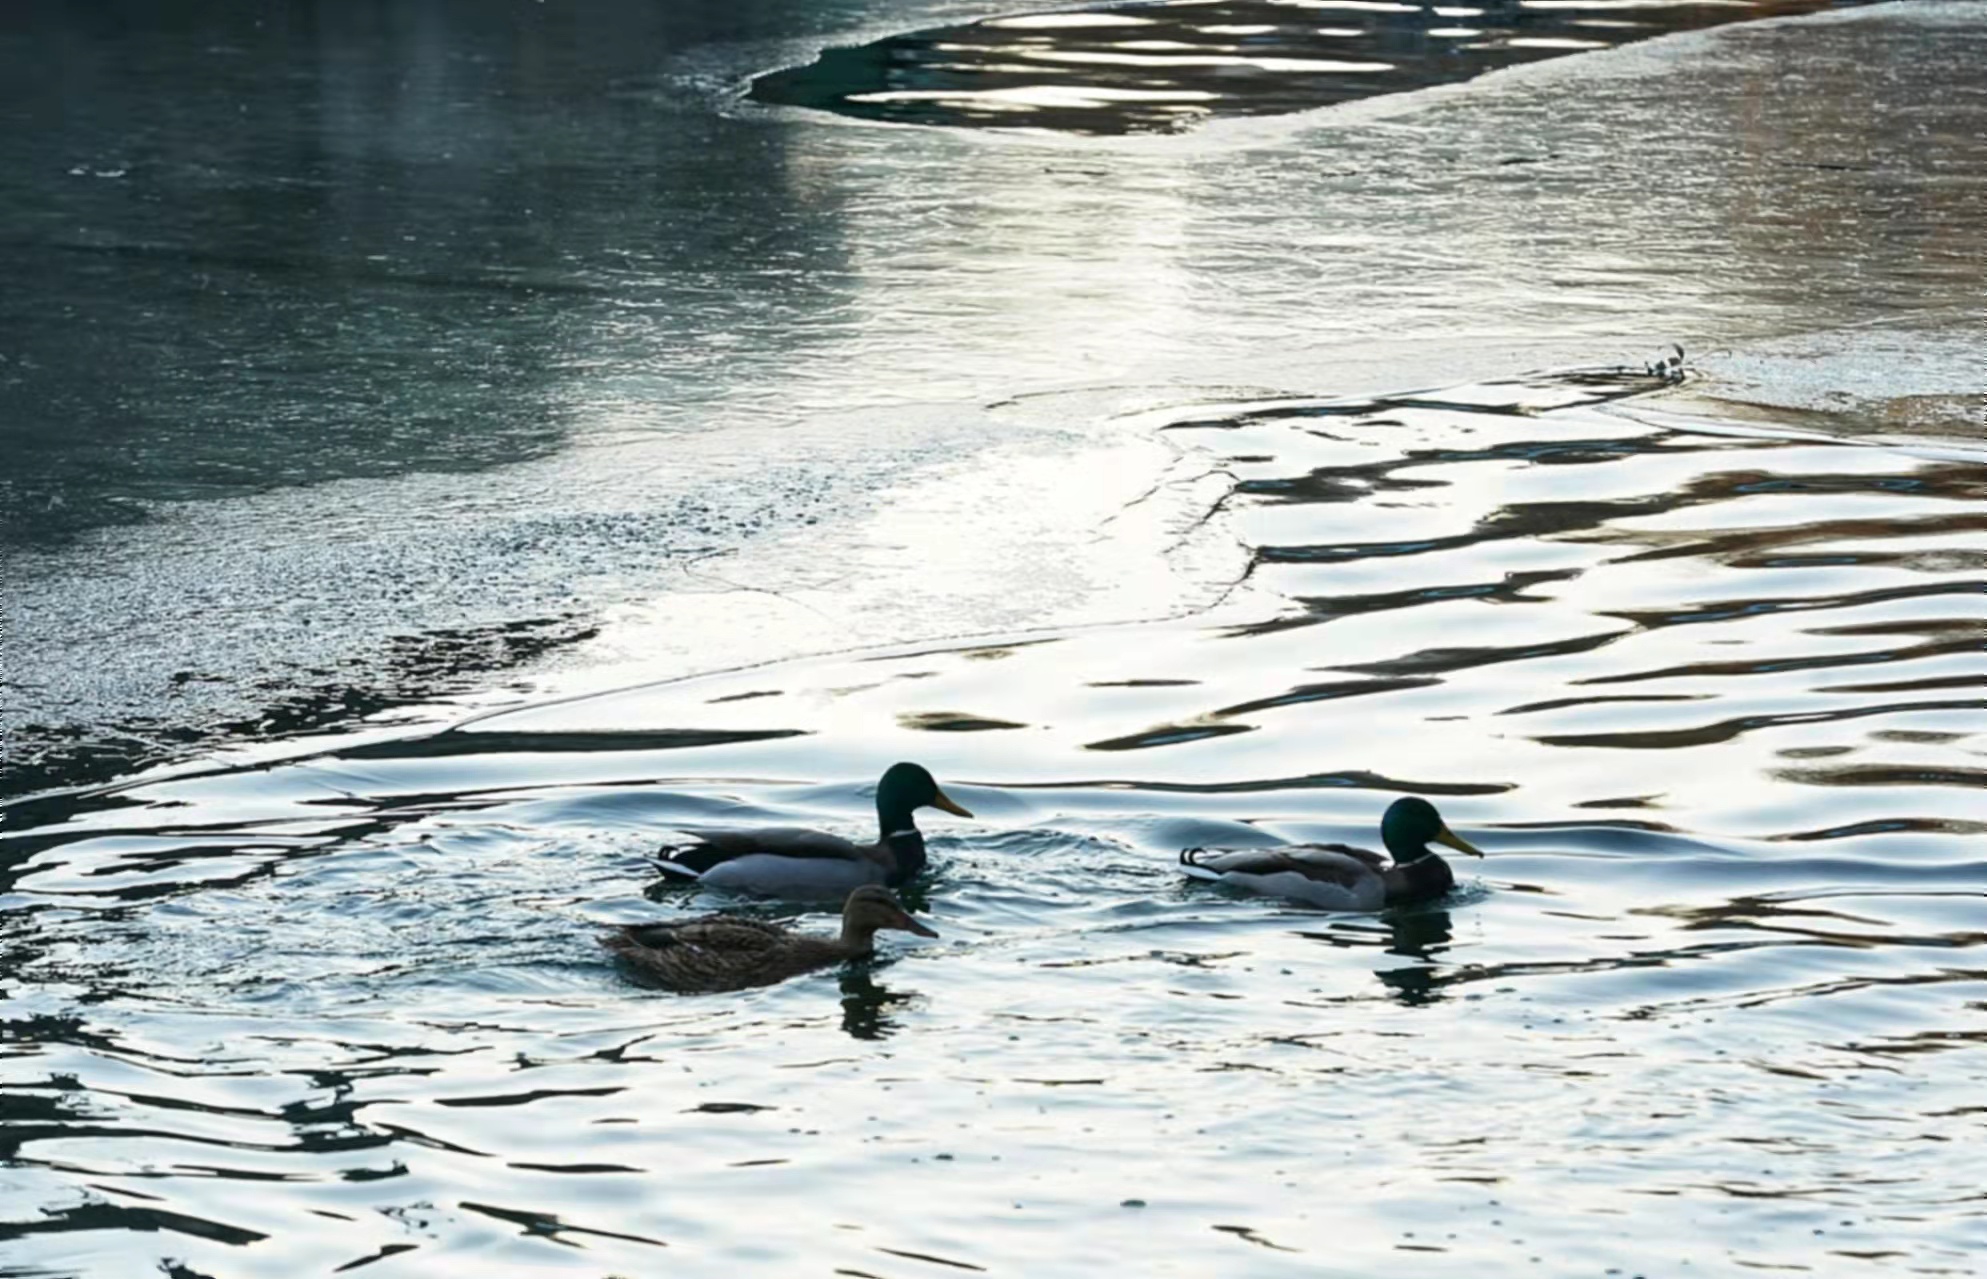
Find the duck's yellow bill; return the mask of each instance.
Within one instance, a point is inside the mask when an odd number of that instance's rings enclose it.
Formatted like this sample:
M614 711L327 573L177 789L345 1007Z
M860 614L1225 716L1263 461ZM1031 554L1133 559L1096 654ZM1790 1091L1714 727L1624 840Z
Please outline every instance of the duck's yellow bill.
M1461 838L1444 825L1440 831L1434 838L1436 842L1456 850L1479 857L1486 856L1482 851Z
M973 816L971 812L952 800L939 789L931 802L932 806L955 815L969 818Z
M921 923L907 913L901 913L896 926L904 931L930 938L935 938L939 936L936 931Z

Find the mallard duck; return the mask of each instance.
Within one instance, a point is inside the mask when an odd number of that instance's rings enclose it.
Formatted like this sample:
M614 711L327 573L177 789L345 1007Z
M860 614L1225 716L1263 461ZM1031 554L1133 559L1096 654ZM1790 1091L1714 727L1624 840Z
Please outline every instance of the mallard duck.
M934 807L965 818L973 814L946 796L926 769L914 763L897 763L884 772L875 791L880 834L875 844L859 844L843 837L811 829L781 827L739 830L685 828L696 842L661 848L659 867L666 875L723 889L780 897L837 898L864 884L903 885L926 865L924 841L912 814L919 807Z
M1455 885L1451 868L1428 844L1437 843L1481 858L1482 852L1452 832L1431 803L1418 797L1402 797L1388 807L1381 823L1381 840L1392 857L1391 862L1375 853L1339 845L1303 844L1254 849L1187 849L1180 854L1180 864L1187 875L1220 882L1250 891L1286 897L1334 910L1375 911L1389 905L1438 897Z
M775 983L811 970L873 953L874 933L891 928L930 938L938 934L910 916L884 887L868 885L852 890L844 904L842 930L835 938L803 935L766 921L719 915L684 921L624 926L602 938L602 944L643 975L664 986L683 992L722 992Z

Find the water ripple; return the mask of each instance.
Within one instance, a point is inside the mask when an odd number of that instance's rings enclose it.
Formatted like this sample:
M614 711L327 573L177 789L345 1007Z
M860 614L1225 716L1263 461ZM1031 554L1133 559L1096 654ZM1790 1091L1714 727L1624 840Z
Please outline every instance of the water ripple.
M750 90L758 101L829 109L857 117L927 125L1046 128L1088 134L1180 131L1212 116L1278 114L1467 79L1498 68L1750 17L1829 8L1836 0L1743 0L1720 6L1636 5L1634 20L1622 20L1616 0L1567 0L1519 5L1497 0L1457 7L1347 0L1193 0L1191 4L1106 6L1012 15L897 35L861 47L826 49L813 64L760 76Z
M1232 474L1196 527L1249 548L1240 581L1204 616L828 656L489 715L448 732L376 736L252 767L215 766L17 803L0 833L4 1239L57 1274L81 1243L116 1272L289 1273L474 1265L647 1273L661 1250L691 1272L804 1254L838 1271L1100 1268L1159 1247L1198 1269L1316 1262L1376 1273L1409 1253L1432 1273L1533 1274L1545 1259L1726 1275L1764 1266L1962 1269L1978 1242L1977 1178L1950 1150L1986 1124L1963 1065L1987 1043L1982 646L1977 462L1869 443L1696 433L1617 414L1624 397L1662 393L1665 375L1593 371L1350 402L1181 404L1161 415L1168 437ZM718 904L653 880L652 849L686 825L803 822L869 837L877 761L919 757L978 818L927 820L934 870L906 893L941 939L726 999L683 1000L624 981L592 942L602 927ZM1339 916L1179 879L1173 854L1190 843L1375 842L1378 811L1397 793L1429 795L1487 856L1444 901L1376 916ZM724 905L826 931L831 914L730 900ZM915 1180L920 1212L888 1212ZM739 1225L740 1202L782 1204Z

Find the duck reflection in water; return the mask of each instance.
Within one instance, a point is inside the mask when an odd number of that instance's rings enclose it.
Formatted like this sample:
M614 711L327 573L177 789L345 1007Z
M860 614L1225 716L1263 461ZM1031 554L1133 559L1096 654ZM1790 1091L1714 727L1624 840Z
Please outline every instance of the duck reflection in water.
M909 1004L918 997L914 993L893 990L874 983L867 964L853 965L841 975L842 1029L851 1037L863 1040L880 1040L896 1032L900 1028L890 1010L897 1005Z
M1446 982L1440 972L1438 955L1447 950L1453 936L1449 911L1438 909L1411 909L1391 913L1386 919L1392 935L1385 952L1419 961L1376 970L1375 974L1400 1002L1412 1006L1426 1005L1439 1000Z
M1453 975L1442 973L1440 958L1453 938L1450 912L1434 907L1410 907L1388 912L1374 921L1363 920L1338 922L1325 931L1298 930L1298 936L1344 949L1382 946L1386 955L1401 956L1417 962L1375 968L1374 974L1400 1002L1412 1006L1428 1005L1442 998L1442 989L1454 980Z

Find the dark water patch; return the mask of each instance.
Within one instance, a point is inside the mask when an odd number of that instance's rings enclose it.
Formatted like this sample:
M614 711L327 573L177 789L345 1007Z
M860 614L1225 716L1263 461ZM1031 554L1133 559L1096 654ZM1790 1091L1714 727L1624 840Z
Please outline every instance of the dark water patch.
M1520 602L1541 598L1529 592L1538 585L1565 580L1574 574L1563 571L1506 573L1499 581L1428 586L1408 590L1355 596L1296 597L1294 601L1303 607L1303 613L1235 628L1234 635L1241 637L1261 635L1343 619L1425 605L1442 605L1458 600L1478 600L1488 602ZM1378 674L1407 674L1406 667L1378 665L1339 668L1365 670ZM1266 548L1260 558L1263 563L1295 562L1278 555L1277 549Z
M974 1264L929 1254L878 1246L877 1251L890 1255L955 1269L984 1273L987 1268Z
M1604 648L1624 637L1624 632L1615 631L1578 636L1562 640L1502 647L1433 648L1382 661L1343 666L1338 669L1388 676L1417 676L1450 673L1496 664L1584 653Z
M1969 821L1954 819L1898 817L1864 820L1840 826L1782 834L1775 837L1784 841L1801 842L1856 838L1867 835L1921 831L1957 835L1987 835L1987 821Z
M654 86L659 61L699 40L802 30L825 20L820 6L769 1L728 11L589 5L555 15L516 5L431 12L432 25L402 24L389 5L363 4L327 20L266 21L262 15L174 3L118 7L114 18L41 4L9 24L0 56L17 119L45 125L8 130L6 169L24 176L0 230L0 321L13 339L0 373L7 475L0 483L0 543L59 546L95 528L147 521L155 505L419 472L465 475L555 453L586 427L569 391L574 336L630 303L662 300L693 329L702 281L647 269L650 259L717 262L746 234L698 213L718 172L771 195L782 147L714 145L711 119L668 110L672 140L659 151L631 143L654 128L656 104L635 105L636 85ZM819 214L797 213L802 257L828 268L840 238ZM804 269L755 294L769 316L816 289L824 274ZM706 162L695 180L675 176L692 155Z
M753 1103L733 1102L708 1102L689 1108L689 1112L719 1114L742 1114L757 1113L777 1109L777 1107Z
M1399 3L1330 3L1325 0L1196 0L1190 3L1129 4L1010 15L893 36L858 48L828 48L812 64L759 76L750 87L753 100L905 124L1046 129L1085 134L1178 133L1213 117L1288 114L1346 101L1467 80L1499 68L1752 18L1839 8L1835 0L1738 0L1730 4L1658 4L1629 7L1603 0L1545 5L1514 0L1486 0L1460 7Z
M1635 695L1594 696L1558 698L1507 708L1497 713L1504 715L1534 713L1580 706L1644 702L1671 702L1703 700L1710 695L1704 694L1641 694Z
M0 547L58 548L98 527L146 523L159 503L246 496L330 480L385 476L411 469L466 473L555 451L569 434L548 384L553 375L549 351L520 346L501 353L477 333L487 326L531 326L537 289L455 275L421 281L381 274L364 262L328 262L310 247L265 254L220 252L194 245L118 242L85 245L29 238L0 245L0 260L25 293L62 289L68 311L55 323L37 323L12 310L27 341L10 368L14 407L3 429L18 467L0 490ZM120 369L119 384L142 380L146 396L120 395L108 385L49 376L81 359ZM460 324L441 323L429 300L400 296L404 290L449 295ZM386 388L417 381L425 387L420 403L397 402ZM155 169L136 183L154 191L178 183ZM458 429L466 416L482 424L476 433ZM57 332L74 344L58 350ZM168 315L188 322L175 332Z
M1431 678L1398 678L1332 682L1302 685L1286 693L1227 706L1215 713L1221 716L1230 716L1308 703L1374 695L1431 685L1440 682Z
M1280 1252L1295 1253L1303 1250L1279 1244L1267 1238L1254 1228L1248 1226L1231 1224L1229 1225L1215 1225L1211 1227L1215 1231L1231 1235L1260 1247Z
M565 1222L558 1215L525 1209L509 1209L482 1203L464 1201L459 1205L462 1209L516 1225L527 1235L539 1236L573 1247L581 1246L578 1241L564 1236L574 1235L632 1242L654 1247L668 1247L663 1240Z
M239 1248L269 1238L266 1234L245 1228L159 1208L103 1203L93 1203L48 1213L43 1221L34 1222L0 1223L0 1239L18 1239L37 1234L123 1230L187 1235Z
M1893 663L1971 653L1987 653L1987 636L1971 639L1951 639L1891 648L1848 653L1799 657L1787 656L1739 661L1699 662L1647 671L1598 676L1574 682L1589 685L1607 685L1676 678L1713 677L1739 677ZM1867 686L1837 686L1848 692Z
M1903 519L1802 521L1788 526L1753 529L1709 539L1682 539L1622 558L1627 563L1674 558L1715 558L1735 567L1774 567L1767 557L1773 552L1805 544L1881 538L1916 538L1979 532L1987 528L1987 516L1968 512ZM1889 563L1889 559L1871 559L1866 553L1846 563ZM1948 558L1939 563L1959 563ZM1899 555L1900 562L1912 562Z
M954 732L974 732L1007 730L1027 728L1026 724L963 712L947 711L936 711L906 714L898 717L899 724L906 728L921 731Z
M1576 807L1596 809L1622 809L1657 808L1661 806L1659 801L1660 797L1651 795L1604 798L1577 802Z
M1907 703L1778 714L1745 716L1710 724L1675 730L1638 730L1576 735L1545 735L1535 738L1542 744L1563 747L1629 749L1673 749L1728 741L1745 733L1795 724L1839 722L1881 715L1899 715L1931 711L1987 711L1987 698Z
M713 699L713 704L752 700L768 697L776 697L781 695L780 690L754 690Z
M400 1254L417 1250L419 1245L409 1244L391 1244L383 1246L374 1252L335 1267L332 1273L343 1273L353 1271Z
M1987 769L1976 768L1925 767L1870 765L1847 765L1829 768L1781 769L1775 775L1788 781L1811 785L1838 787L1947 786L1978 789L1987 788Z
M1929 636L1950 635L1978 636L1980 623L1978 619L1963 618L1909 618L1900 620L1847 623L1824 627L1809 628L1806 633L1816 635L1842 635L1846 636L1887 635Z
M362 281L453 291L482 289L531 295L567 293L597 294L609 292L603 283L561 277L546 271L534 277L515 268L495 268L467 263L462 270L444 274L399 268L376 259L359 261L294 258L248 252L232 252L200 246L136 242L0 241L0 253L30 251L93 254L144 261L162 261L171 266L234 271L265 276L304 275L313 287Z
M1396 475L1401 468L1397 463L1389 462L1316 471L1300 476L1278 476L1245 479L1236 486L1236 492L1249 496L1306 503L1365 500L1375 492L1408 492L1441 487L1441 481ZM1374 553L1385 553L1385 544L1375 544ZM1194 429L1207 429L1208 424L1194 423ZM1412 553L1412 547L1403 547L1399 553Z
M587 1096L611 1096L623 1091L618 1086L588 1089L539 1089L520 1093L460 1098L439 1098L436 1103L443 1106L460 1107L523 1106L550 1097Z
M1796 596L1761 599L1736 598L1715 600L1677 611L1621 611L1608 614L1649 629L1720 622L1766 614L1846 609L1893 602L1947 596L1969 596L1987 598L1987 581L1967 580L1807 597Z
M1199 741L1252 731L1251 726L1227 723L1162 724L1140 732L1088 743L1086 749L1097 751L1119 751L1140 750Z

